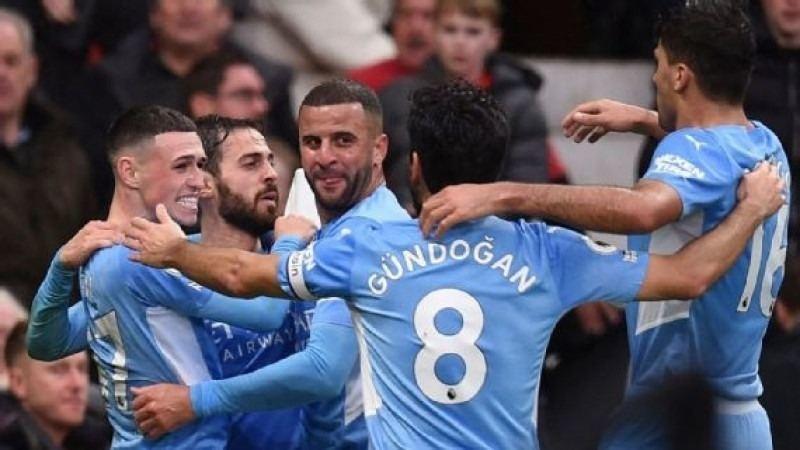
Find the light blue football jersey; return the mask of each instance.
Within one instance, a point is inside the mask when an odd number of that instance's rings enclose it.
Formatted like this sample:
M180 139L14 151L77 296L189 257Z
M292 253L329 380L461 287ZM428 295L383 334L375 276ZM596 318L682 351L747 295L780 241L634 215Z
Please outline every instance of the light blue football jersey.
M372 447L377 449L470 448L503 449L537 449L534 412L543 357L552 328L565 311L583 302L595 300L630 301L639 290L645 275L648 256L599 245L573 232L539 223L509 222L492 217L452 229L440 243L423 239L417 221L379 222L355 217L340 224L336 232L303 250L282 256L278 272L281 286L288 295L305 300L337 295L348 301L359 340L365 411Z
M753 238L735 264L705 295L691 302L672 301L629 304L626 310L631 358L629 396L657 388L670 376L695 370L707 378L715 394L725 399L737 401L756 399L763 392L757 369L761 344L783 276L787 241L787 222L789 209L787 204L758 228ZM765 160L779 164L789 186L788 163L780 142L770 130L758 122L753 122L753 127L723 126L708 128L685 128L669 134L658 146L644 179L661 181L676 190L684 204L681 219L650 234L629 237L629 248L656 254L672 254L688 242L718 225L735 206L737 188L744 171Z
M211 298L211 291L185 278L178 271L154 269L129 261L130 250L118 245L97 252L80 271L80 286L89 322L89 343L97 363L102 392L105 398L108 417L115 431L112 446L116 449L156 449L224 449L227 441L228 416L217 416L193 422L157 440L146 440L137 430L133 416L131 387L139 387L156 383L174 383L190 385L202 381L221 377L221 372L215 346L201 319L190 318Z

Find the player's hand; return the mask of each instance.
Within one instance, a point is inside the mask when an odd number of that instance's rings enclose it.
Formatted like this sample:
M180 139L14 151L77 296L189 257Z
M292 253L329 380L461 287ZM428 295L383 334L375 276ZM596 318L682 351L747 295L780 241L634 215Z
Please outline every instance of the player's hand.
M134 417L139 428L148 439L155 439L188 423L195 420L196 416L192 408L189 387L184 385L166 384L158 384L146 387L130 389L134 395L133 407L134 411Z
M763 219L767 218L776 212L786 201L786 185L784 180L780 175L778 166L776 165L764 162L757 165L753 171L747 173L743 176L738 188L737 196L741 204L749 208L756 214Z
M301 215L291 214L279 217L275 220L274 229L274 233L275 241L285 236L298 236L306 242L310 241L314 236L317 230L315 224Z
M178 224L172 220L163 204L158 204L156 210L157 222L152 222L146 219L138 217L133 219L125 231L125 245L135 251L131 256L132 260L154 267L167 267L171 257L181 245L186 243L186 237Z
M99 249L122 243L124 237L121 231L116 226L104 221L92 221L88 223L59 250L58 257L59 262L64 266L70 269L76 269L85 263L93 253Z
M572 139L577 143L583 142L588 136L588 142L593 143L609 132L635 132L641 134L651 135L658 134L653 137L662 137L663 131L657 131L657 116L655 112L640 107L606 99L601 99L580 104L567 114L562 121L562 128L565 136Z
M437 239L441 237L447 230L460 223L474 219L502 213L502 209L498 202L494 201L498 198L499 190L503 188L499 184L463 184L446 187L426 200L423 205L419 217L419 223L424 236L430 236L435 229Z

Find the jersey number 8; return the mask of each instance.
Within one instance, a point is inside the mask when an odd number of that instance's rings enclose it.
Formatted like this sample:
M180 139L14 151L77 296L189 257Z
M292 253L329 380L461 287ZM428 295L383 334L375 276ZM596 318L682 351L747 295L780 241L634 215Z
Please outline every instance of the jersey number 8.
M476 344L484 326L484 317L478 301L468 293L455 289L440 289L429 293L421 299L414 313L414 325L416 333L423 344L414 361L414 373L417 384L425 395L432 400L444 404L456 404L469 401L479 392L486 378L487 367L485 357ZM448 384L439 379L435 372L436 362L447 353L459 356L464 362L465 372L461 380L455 384ZM463 326L457 333L450 335L442 334L435 326L435 316L447 307L457 311L462 317Z

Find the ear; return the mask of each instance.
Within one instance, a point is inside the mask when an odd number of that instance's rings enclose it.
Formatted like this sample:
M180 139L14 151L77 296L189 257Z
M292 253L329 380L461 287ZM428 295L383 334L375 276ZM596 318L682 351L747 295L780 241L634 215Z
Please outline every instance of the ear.
M9 390L15 397L21 401L25 400L27 396L27 386L25 382L25 377L22 368L19 367L20 361L16 365L8 368Z
M141 182L141 174L137 164L134 158L130 156L121 156L117 158L115 166L115 171L121 183L131 189L139 189Z
M419 184L422 180L421 165L419 158L419 155L416 151L412 150L410 156L410 182L412 186Z
M693 72L686 64L682 63L678 63L673 70L671 83L673 91L680 93L684 91L688 86L690 81L693 77Z
M207 115L212 114L216 112L216 103L213 97L206 93L199 92L191 95L188 102L189 111L191 116L197 118Z
M386 134L381 134L376 140L373 151L373 161L378 167L382 167L383 162L386 157L388 150L388 138Z

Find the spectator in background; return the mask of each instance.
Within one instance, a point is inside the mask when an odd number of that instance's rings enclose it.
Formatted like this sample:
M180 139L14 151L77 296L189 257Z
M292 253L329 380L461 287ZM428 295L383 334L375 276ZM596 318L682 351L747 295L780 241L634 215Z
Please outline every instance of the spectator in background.
M28 305L44 275L53 252L95 214L95 202L91 184L88 160L63 116L31 93L37 79L38 67L30 25L20 14L0 7L0 196L3 200L0 207L0 283Z
M394 5L390 22L391 33L397 48L397 55L393 58L386 59L374 64L359 68L350 72L348 77L364 84L377 92L400 77L416 74L421 70L425 62L433 55L434 47L434 14L437 0L397 0Z
M243 20L236 25L234 32L236 42L261 56L283 62L301 72L338 73L391 57L395 51L391 41L381 28L385 16L384 11L388 11L389 0L250 0L250 7Z
M103 205L110 201L113 179L104 153L103 138L97 131L107 129L111 118L134 106L153 104L179 109L184 106L182 82L200 61L215 54L233 51L244 54L249 62L256 67L269 88L267 95L270 107L269 132L291 143L297 143L297 130L290 104L289 87L292 76L291 69L248 53L230 40L228 35L232 25L231 0L154 0L150 2L149 28L135 32L119 45L116 51L105 58L93 73L89 88L99 92L87 91L85 110L92 114L92 127L89 138L93 149L99 153L94 162L103 166Z
M4 355L6 341L11 331L18 322L27 320L27 312L13 295L9 291L4 288L0 287L0 355ZM8 379L7 368L5 362L5 358L0 358L0 392L6 391L8 387Z
M257 70L246 58L233 52L215 55L203 61L186 77L185 83L186 110L193 119L212 114L231 118L252 120L263 124L268 121L267 116L270 105L266 97L266 92L269 88ZM286 141L274 135L266 135L267 142L275 157L275 169L278 174L277 182L279 191L278 215L283 214L293 174L299 166L299 155ZM270 129L267 123L264 129Z
M25 341L26 323L18 323L9 336L4 357L9 369L10 391L14 400L12 408L0 415L0 450L46 450L69 449L82 450L103 449L108 447L110 434L100 424L90 424L85 421L88 402L89 374L87 353L83 352L52 362L44 362L33 360L28 356Z
M412 202L409 187L409 138L405 129L409 109L408 94L421 86L441 82L449 78L460 77L489 91L501 104L508 116L511 129L510 147L501 172L501 179L532 182L547 182L551 178L548 172L548 160L551 149L548 142L545 120L537 95L543 80L535 71L510 57L496 52L500 43L501 31L498 27L502 8L497 0L440 0L435 10L435 57L429 60L418 75L399 79L379 93L385 114L385 129L389 136L390 148L384 167L388 185L405 207L411 211L416 209Z

